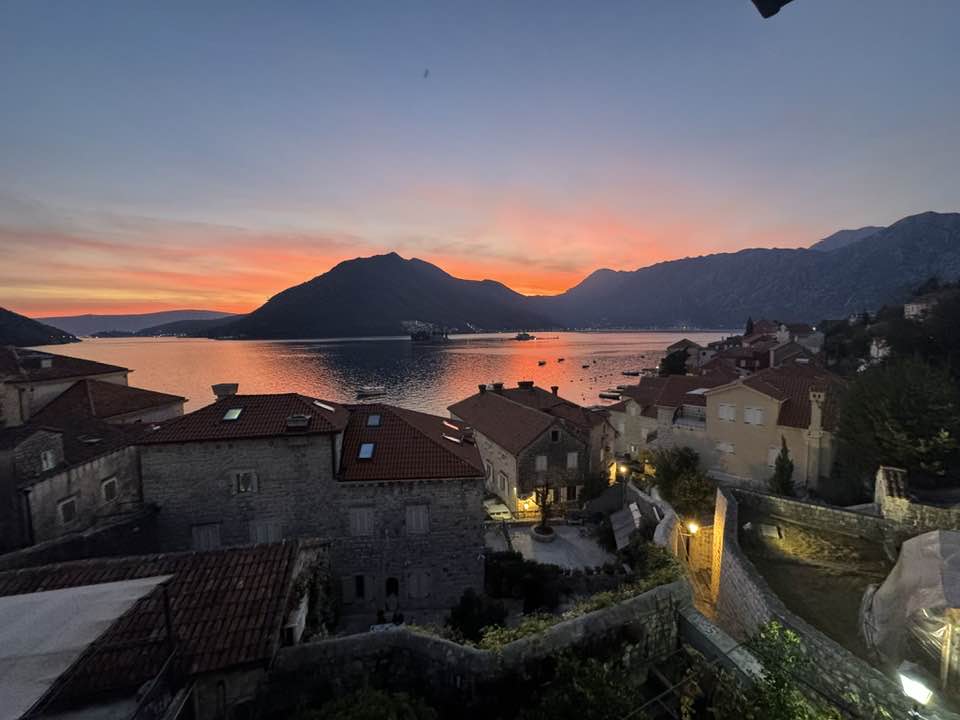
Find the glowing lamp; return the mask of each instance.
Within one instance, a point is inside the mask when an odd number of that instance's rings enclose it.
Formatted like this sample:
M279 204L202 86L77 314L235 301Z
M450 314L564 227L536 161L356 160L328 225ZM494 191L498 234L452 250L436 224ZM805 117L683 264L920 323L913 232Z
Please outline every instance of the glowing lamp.
M620 473L625 475L628 472L629 468L625 465L620 465L619 468Z
M686 526L691 535L695 535L699 531L700 527L696 521L691 521L687 522Z

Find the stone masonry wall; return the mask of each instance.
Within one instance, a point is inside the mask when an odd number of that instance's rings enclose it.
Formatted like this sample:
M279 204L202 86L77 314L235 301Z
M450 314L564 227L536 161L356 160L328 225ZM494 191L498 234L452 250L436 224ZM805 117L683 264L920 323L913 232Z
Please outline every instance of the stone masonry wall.
M483 481L478 477L474 479L390 482L339 482L335 501L341 511L336 513L332 559L334 573L346 584L354 583L357 575L365 577L365 598L354 598L350 588L345 587L344 599L352 601L345 609L351 612L368 611L372 623L377 609L385 609L386 578L395 578L399 585L398 608L401 612L413 608L450 608L458 602L464 590L470 587L481 593L483 589ZM374 535L357 537L350 534L349 511L353 507L373 508L374 516ZM429 532L422 534L411 533L406 526L406 508L409 504L428 506Z
M824 695L833 702L856 709L852 717L886 720L892 717L907 717L911 705L897 684L789 611L772 590L740 548L738 538L738 501L745 493L722 488L718 490L714 524L714 544L713 587L717 620L723 629L743 641L765 622L775 619L798 633L811 660L811 670L801 680L816 693Z
M589 647L607 649L623 641L639 644L641 658L652 661L670 654L678 645L678 611L690 605L690 588L683 580L650 591L615 606L559 623L542 633L517 640L498 651L479 650L406 629L377 633L365 633L284 648L278 653L261 707L266 717L285 717L298 702L316 703L365 686L423 694L438 707L456 710L460 717L494 717L502 703L519 702L526 694L523 686L542 682L550 667L550 659L564 650Z
M192 525L219 523L222 545L243 545L253 542L252 523L276 523L281 537L333 536L337 517L331 437L323 435L216 442L146 445L141 448L141 460L144 502L156 504L160 508L158 531L163 549L167 551L188 550L192 548ZM252 470L257 473L259 491L237 494L232 472Z
M924 504L911 497L906 471L897 468L881 467L876 475L875 492L875 503L884 519L894 526L896 534L896 540L901 541L909 537L933 530L946 529L955 530L960 528L960 507L946 507Z
M582 486L589 471L589 449L586 443L556 423L520 453L518 457L518 493L528 493L548 482L550 487ZM535 459L537 455L545 455L547 459L547 471L537 471L535 467ZM567 456L568 452L578 452L577 468L567 469ZM559 431L559 439L556 443L550 439L551 433L555 430Z

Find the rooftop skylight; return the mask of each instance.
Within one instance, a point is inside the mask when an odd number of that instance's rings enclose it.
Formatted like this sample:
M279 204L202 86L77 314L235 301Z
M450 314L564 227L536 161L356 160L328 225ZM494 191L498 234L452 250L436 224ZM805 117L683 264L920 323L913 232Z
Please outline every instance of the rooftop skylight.
M362 443L360 446L358 456L359 459L371 459L374 453L375 443Z
M331 413L335 412L335 408L332 406L322 402L318 400L314 400L313 403L316 406L326 411Z
M443 438L456 444L460 444L463 442L462 441L459 437L455 437L447 434L442 434Z
M456 425L446 420L443 420L443 425L452 430L459 432L460 428Z
M381 414L372 414L367 417L366 425L369 427L379 427L381 424Z
M242 408L232 408L227 411L223 417L223 421L236 421L240 416L242 412Z

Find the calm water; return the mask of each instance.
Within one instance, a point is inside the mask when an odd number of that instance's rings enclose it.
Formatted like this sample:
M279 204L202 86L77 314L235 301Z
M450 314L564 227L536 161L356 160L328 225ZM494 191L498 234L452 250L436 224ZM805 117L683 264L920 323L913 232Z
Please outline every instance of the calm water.
M335 401L355 401L356 389L362 385L383 385L387 391L384 402L443 415L451 404L475 392L479 383L500 381L513 386L518 380L529 379L544 387L558 385L562 396L582 404L597 404L599 391L638 380L622 376L622 371L655 366L666 347L685 336L702 344L722 337L720 333L558 333L522 343L505 334L458 336L444 346L421 346L404 339L348 339L296 341L219 341L200 339L90 339L77 344L42 348L53 352L132 368L129 384L188 397L187 411L196 409L213 401L210 385L220 382L239 382L241 393L298 392Z

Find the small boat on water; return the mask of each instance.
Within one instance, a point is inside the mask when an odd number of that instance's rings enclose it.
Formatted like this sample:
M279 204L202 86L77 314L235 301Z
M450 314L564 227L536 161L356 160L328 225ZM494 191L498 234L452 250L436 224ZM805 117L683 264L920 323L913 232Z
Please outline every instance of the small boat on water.
M564 362L565 360L565 358L564 357L560 357L556 360L559 362Z
M626 370L621 372L625 376L633 377L637 377L641 375L641 371L637 370Z
M583 364L582 367L584 369L586 369L590 367L590 365L588 364Z
M384 386L361 386L357 389L356 396L359 399L366 398L379 397L387 394Z
M547 361L545 360L539 360L538 363L539 366L542 366L546 365Z
M618 391L612 390L605 391L601 391L598 396L602 399L620 400L622 394Z
M524 331L517 334L514 338L514 340L521 341L525 341L534 340L536 337Z

